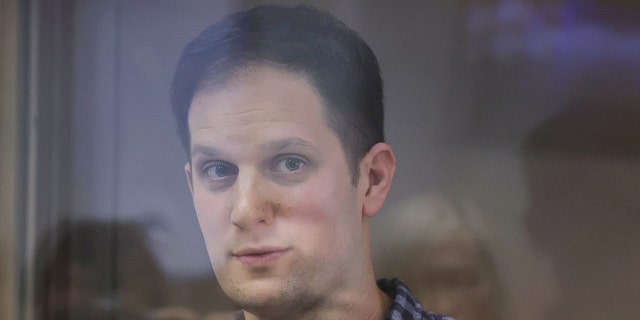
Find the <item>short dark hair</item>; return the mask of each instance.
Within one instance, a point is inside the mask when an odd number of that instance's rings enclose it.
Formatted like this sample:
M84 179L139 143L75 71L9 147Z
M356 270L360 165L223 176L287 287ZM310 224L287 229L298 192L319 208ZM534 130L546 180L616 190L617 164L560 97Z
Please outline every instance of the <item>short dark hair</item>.
M304 75L318 91L325 106L328 124L337 135L351 165L354 182L357 182L359 162L374 144L384 141L384 117L382 81L377 60L371 49L359 35L329 13L303 6L293 7L262 6L232 14L220 22L208 27L186 46L177 65L172 84L171 98L180 138L189 158L190 156L190 135L188 125L188 114L192 98L199 91L227 81L237 69L257 65L268 65Z

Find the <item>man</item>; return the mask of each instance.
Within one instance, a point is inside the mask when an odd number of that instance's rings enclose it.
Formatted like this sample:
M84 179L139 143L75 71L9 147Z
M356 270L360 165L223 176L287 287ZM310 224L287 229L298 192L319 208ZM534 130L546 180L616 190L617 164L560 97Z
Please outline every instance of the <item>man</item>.
M364 41L331 15L305 7L288 8L265 6L234 14L206 29L186 47L178 64L172 86L172 103L182 141L189 157L185 170L200 225L215 274L226 294L243 309L235 315L239 319L448 319L426 312L398 279L375 281L370 250L370 220L380 210L389 191L395 170L395 156L383 136L382 83L376 58Z

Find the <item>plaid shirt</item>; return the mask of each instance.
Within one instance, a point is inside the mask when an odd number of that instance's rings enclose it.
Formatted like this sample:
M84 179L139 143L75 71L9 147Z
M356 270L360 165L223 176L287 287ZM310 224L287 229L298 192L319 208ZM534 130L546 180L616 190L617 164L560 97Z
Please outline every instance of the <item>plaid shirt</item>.
M390 296L395 298L386 319L387 320L455 320L451 318L426 311L419 302L414 298L406 285L401 280L393 278L395 279L382 279L377 282L379 288Z

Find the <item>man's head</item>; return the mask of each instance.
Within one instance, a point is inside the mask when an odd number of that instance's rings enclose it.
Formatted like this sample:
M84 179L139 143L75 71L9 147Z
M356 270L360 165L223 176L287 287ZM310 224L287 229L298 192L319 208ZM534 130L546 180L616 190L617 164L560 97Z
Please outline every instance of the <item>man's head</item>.
M223 85L239 70L261 65L266 65L304 75L319 94L326 108L323 112L330 126L336 133L349 160L353 176L357 176L358 163L375 143L384 142L382 82L378 64L374 54L364 41L353 31L329 14L307 7L288 8L269 6L263 6L233 14L222 21L207 28L186 47L177 66L172 85L172 104L183 146L189 155L191 146L188 119L191 102L195 94L200 91Z
M263 7L234 15L208 29L189 45L180 61L174 82L173 103L190 159L185 169L199 222L216 276L226 294L248 313L275 318L292 317L315 310L337 310L361 298L367 283L375 287L369 244L369 220L381 207L389 190L395 167L395 159L389 146L382 142L382 94L377 64L371 51L355 34L329 15L307 8L290 9Z

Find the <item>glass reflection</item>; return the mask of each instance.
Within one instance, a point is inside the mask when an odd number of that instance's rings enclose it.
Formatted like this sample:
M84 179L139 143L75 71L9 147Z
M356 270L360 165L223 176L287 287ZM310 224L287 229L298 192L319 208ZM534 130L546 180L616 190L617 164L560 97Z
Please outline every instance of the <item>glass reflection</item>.
M634 319L640 315L637 299L640 295L640 276L637 271L640 264L640 236L637 230L640 225L640 110L640 99L626 95L608 95L578 100L563 111L537 127L526 140L524 150L531 202L526 218L528 230L535 243L550 259L560 288L560 299L548 313L551 316L567 319L602 319L603 316L621 319Z
M147 237L143 227L134 223L99 221L62 222L60 228L52 231L41 240L37 256L40 273L38 280L38 319L144 319L149 317L150 311L159 308L167 302L167 281L147 243Z
M382 242L378 251L377 264L382 275L387 275L399 277L413 285L412 290L420 301L436 312L450 315L458 320L498 320L504 318L504 299L502 286L497 273L489 246L488 229L477 209L470 201L461 201L439 194L433 194L414 197L390 209L382 224L386 234L380 237Z

